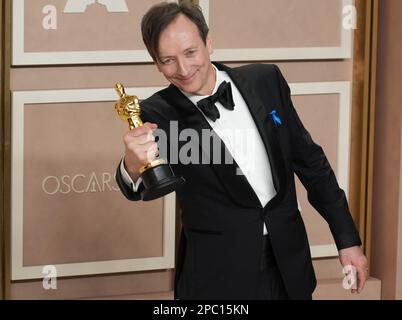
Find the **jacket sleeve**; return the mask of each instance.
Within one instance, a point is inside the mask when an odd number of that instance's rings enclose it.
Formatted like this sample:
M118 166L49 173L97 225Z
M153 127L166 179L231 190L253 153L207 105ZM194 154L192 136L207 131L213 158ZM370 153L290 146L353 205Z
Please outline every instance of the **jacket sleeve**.
M120 189L123 194L128 200L135 201L141 200L141 193L144 189L144 187L142 183L141 182L139 186L137 192L134 192L132 186L127 185L123 180L120 168L120 161L119 164L116 170L116 181Z
M304 127L292 103L290 89L286 81L277 66L275 66L279 84L279 88L290 134L292 165L294 171L306 189L308 194L308 199L311 204L328 223L336 244L338 250L357 245L361 245L361 241L348 207L346 196L343 190L339 187L334 173L321 147L315 143L309 133Z

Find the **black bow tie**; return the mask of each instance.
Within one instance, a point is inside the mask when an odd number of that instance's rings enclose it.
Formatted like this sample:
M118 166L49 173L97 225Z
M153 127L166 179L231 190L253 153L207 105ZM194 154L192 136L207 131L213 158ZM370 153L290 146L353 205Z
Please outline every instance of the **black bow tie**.
M218 101L226 108L230 110L234 110L234 103L232 95L231 84L225 81L223 81L220 85L216 93L212 95L197 102L197 106L201 109L206 116L215 122L219 117L220 119L220 114L218 109L215 104Z

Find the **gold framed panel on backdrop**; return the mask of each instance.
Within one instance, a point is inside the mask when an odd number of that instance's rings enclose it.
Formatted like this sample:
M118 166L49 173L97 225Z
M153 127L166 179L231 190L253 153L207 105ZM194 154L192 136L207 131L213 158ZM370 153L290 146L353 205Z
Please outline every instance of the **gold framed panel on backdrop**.
M119 158L123 153L121 138L128 127L117 116L111 102L116 100L116 92L112 89L21 91L13 92L12 155L12 217L11 221L12 239L12 267L11 280L42 278L44 265L56 266L57 276L72 276L174 268L175 214L175 193L151 202L129 202L122 196L112 177ZM128 88L127 92L133 92L144 99L161 88Z
M13 0L13 45L12 64L17 66L26 65L83 64L146 62L153 62L142 42L140 23L142 16L151 4L161 2L157 0L108 0L101 3L93 1L57 0L39 0L33 1ZM25 12L31 12L27 16Z
M355 16L354 0L335 0L327 1L311 0L307 2L297 1L280 1L281 11L273 12L271 8L278 7L278 2L274 0L259 0L250 4L247 8L247 14L245 14L243 1L223 0L219 1L199 0L198 2L210 26L214 43L214 52L211 58L216 61L263 61L337 59L350 59L352 56L353 28L344 26L348 21L348 15ZM322 21L327 26L331 23L332 29L322 28ZM286 24L287 18L300 22ZM227 35L226 29L232 30L231 34ZM322 16L316 14L311 12L320 12ZM292 30L292 25L298 27ZM307 42L302 44L302 40Z

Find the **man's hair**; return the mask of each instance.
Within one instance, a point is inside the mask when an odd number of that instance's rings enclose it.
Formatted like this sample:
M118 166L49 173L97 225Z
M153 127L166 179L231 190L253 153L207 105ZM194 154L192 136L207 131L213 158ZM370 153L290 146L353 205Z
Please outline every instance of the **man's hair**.
M158 61L159 54L158 54L160 34L165 30L170 23L171 23L181 14L185 16L197 26L201 38L205 45L209 29L201 10L199 6L191 3L190 1L182 1L179 3L165 2L152 6L142 19L141 26L142 35L144 43L149 53L154 61Z

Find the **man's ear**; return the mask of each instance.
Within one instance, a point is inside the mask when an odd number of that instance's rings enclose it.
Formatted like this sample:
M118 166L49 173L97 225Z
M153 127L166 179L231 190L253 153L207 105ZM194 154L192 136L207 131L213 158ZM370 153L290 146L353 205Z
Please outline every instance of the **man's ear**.
M210 55L213 53L212 40L212 36L211 38L210 34L209 32L206 38L206 47Z

